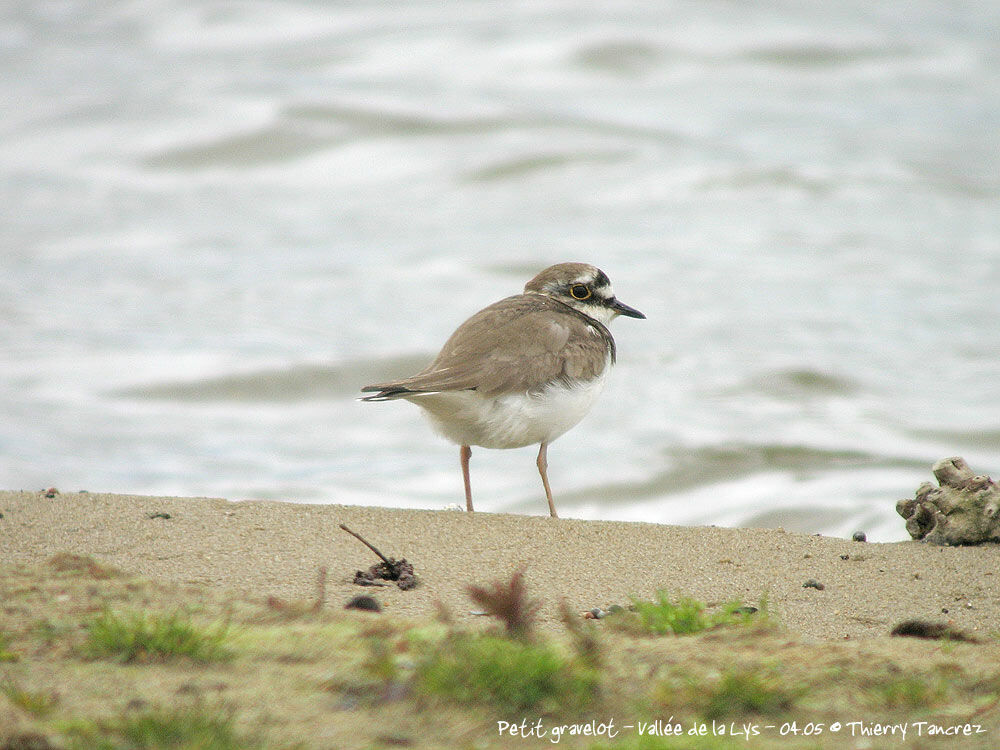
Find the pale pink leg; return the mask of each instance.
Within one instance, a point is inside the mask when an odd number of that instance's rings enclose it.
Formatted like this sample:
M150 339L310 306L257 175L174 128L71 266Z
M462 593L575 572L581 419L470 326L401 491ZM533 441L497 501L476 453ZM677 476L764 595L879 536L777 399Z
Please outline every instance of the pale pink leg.
M542 481L548 503L551 517L558 518L547 476L547 444L543 442L540 446L537 459L537 465Z
M467 445L462 445L460 451L460 457L463 474L465 492L467 508L467 512L472 512L473 508L470 477L469 462L471 455L471 448Z

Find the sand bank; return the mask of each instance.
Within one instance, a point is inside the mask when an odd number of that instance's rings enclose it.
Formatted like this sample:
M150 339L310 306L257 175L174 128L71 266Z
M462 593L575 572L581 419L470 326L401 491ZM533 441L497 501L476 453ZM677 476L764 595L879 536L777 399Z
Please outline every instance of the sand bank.
M884 635L900 620L919 618L944 622L983 636L1000 630L1000 546L938 547L916 542L877 544L789 533L776 529L693 528L644 523L589 521L531 516L366 507L82 493L46 495L38 492L0 492L0 554L8 562L37 564L62 551L91 555L132 574L181 583L194 583L292 599L313 599L319 567L326 566L328 599L332 607L362 591L375 595L387 613L407 617L433 616L437 600L449 607L459 621L475 619L465 586L504 578L524 564L530 595L543 600L542 625L555 623L560 598L579 611L629 602L630 595L649 599L659 589L698 598L712 604L737 599L755 605L763 596L788 630L819 639L861 638ZM409 592L393 586L364 590L352 583L354 573L378 561L361 543L338 528L343 522L389 555L412 562L422 585ZM824 585L822 590L802 586L810 578Z

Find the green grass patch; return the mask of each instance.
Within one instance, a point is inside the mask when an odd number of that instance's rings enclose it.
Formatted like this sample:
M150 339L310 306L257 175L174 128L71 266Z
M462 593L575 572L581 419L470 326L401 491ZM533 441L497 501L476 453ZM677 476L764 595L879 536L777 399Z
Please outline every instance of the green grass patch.
M790 684L783 674L775 667L759 664L741 666L731 665L712 678L702 673L692 674L686 671L677 671L657 684L652 693L653 704L663 711L692 712L707 720L731 719L749 715L776 716L792 710L799 697L804 693L804 689Z
M762 613L744 614L745 607L738 601L725 603L719 612L708 614L704 602L688 597L681 597L672 602L665 591L659 589L653 602L632 598L633 606L631 610L622 610L612 615L609 620L613 625L634 635L678 635L691 634L722 625L743 624L760 619ZM766 618L766 611L761 611Z
M753 714L774 716L789 711L801 692L786 685L782 675L774 669L761 666L751 667L731 667L724 672L717 684L708 689L705 704L701 714L707 719L719 719Z
M19 655L10 649L10 645L12 639L10 635L0 630L0 663L7 663L19 661Z
M75 750L255 750L263 746L257 741L240 735L236 730L234 711L217 708L209 708L197 703L189 706L169 708L152 708L139 711L126 711L115 719L104 721L80 720L64 724L62 731L69 741L68 749Z
M43 718L49 715L55 707L57 700L53 694L37 691L26 690L16 685L8 679L0 687L0 693L6 696L10 703L22 709L28 713L38 718Z
M199 662L211 662L224 661L232 657L233 653L225 644L228 637L228 625L222 624L212 629L197 626L181 613L164 616L135 613L121 615L106 610L87 625L87 637L82 650L84 655L90 658L116 658L127 663L149 659L167 659L183 657Z
M930 707L942 700L947 692L947 683L940 677L932 677L928 675L901 675L880 680L869 686L867 692L876 706L888 708L918 709Z
M501 711L514 712L527 710L577 712L585 709L591 704L598 686L598 676L594 670L564 655L549 644L535 644L494 635L453 633L436 644L416 666L415 683L418 693L426 696L443 698L460 704L477 703L490 705Z

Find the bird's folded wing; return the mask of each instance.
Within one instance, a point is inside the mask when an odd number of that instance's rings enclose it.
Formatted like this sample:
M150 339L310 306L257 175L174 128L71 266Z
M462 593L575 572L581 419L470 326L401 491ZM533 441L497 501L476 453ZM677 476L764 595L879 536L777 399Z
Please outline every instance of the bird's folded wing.
M484 309L463 323L448 340L433 363L422 372L409 378L365 387L363 391L379 391L371 400L397 398L411 394L474 389L485 395L532 391L567 378L588 380L599 375L606 366L613 343L606 328L560 303L541 296L521 295L502 300Z

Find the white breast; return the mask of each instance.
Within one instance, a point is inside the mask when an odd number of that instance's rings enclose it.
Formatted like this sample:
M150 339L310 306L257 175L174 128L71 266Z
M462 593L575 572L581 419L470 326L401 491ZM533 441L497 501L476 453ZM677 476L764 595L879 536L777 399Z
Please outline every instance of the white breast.
M578 423L588 412L603 389L609 367L605 367L601 374L593 379L572 384L551 384L538 393L522 393L485 397L472 390L415 395L407 399L424 409L437 430L448 439L458 444L500 449L516 448L543 442L550 443Z

